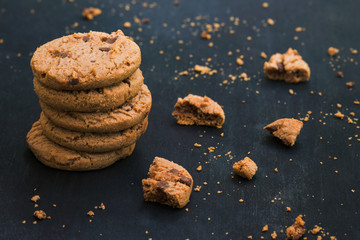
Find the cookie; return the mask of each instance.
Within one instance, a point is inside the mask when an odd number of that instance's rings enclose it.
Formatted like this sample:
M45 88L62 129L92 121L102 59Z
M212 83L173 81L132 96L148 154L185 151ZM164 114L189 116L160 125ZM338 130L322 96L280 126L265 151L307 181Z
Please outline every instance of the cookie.
M92 153L106 152L113 151L126 147L135 143L145 132L147 128L148 123L148 119L147 117L140 123L136 125L129 129L122 131L114 133L86 133L73 131L58 127L48 120L46 116L41 112L40 121L44 134L47 137L52 141L64 147L78 151L82 151Z
M273 135L278 138L287 146L291 147L295 144L297 137L300 133L301 130L303 126L303 122L295 119L283 118L285 119L279 119L268 125L263 128L268 131Z
M198 125L215 126L213 127L221 128L225 120L225 115L223 110L219 104L208 97L203 97L195 95L190 94L183 99L179 97L174 107L176 108L172 114L176 119L178 124L185 125L194 125L194 124Z
M274 80L282 80L289 83L296 83L306 81L308 81L310 77L310 69L308 65L302 58L299 54L297 50L290 48L283 54L277 53L271 56L270 60L264 64L264 71L268 78Z
M255 174L258 169L258 168L255 162L250 159L249 157L245 157L244 159L234 163L233 168L234 172L238 175L249 180L253 179L252 178Z
M40 101L40 103L42 110L48 119L58 126L70 130L84 132L117 132L131 127L143 121L150 111L152 101L151 94L146 85L143 85L141 89L137 95L119 107L109 112L82 113L80 112L69 112L59 111Z
M27 135L27 140L29 147L39 161L47 166L63 170L76 171L84 171L101 169L111 165L118 160L131 155L135 147L135 143L127 147L114 151L102 153L89 153L74 151L63 147L49 140L43 133L41 125L39 121L38 121L33 124L32 128Z
M178 208L184 207L189 201L193 185L193 180L191 176L186 169L179 165L175 163L160 157L155 157L155 158L149 169L148 178L142 180L144 196L145 201L157 202L163 204Z
M90 90L71 91L61 90L55 90L47 87L38 81L38 79L34 78L34 89L40 100L53 108L64 111L88 112L107 111L118 107L123 104L129 99L137 95L143 84L143 78L141 70L139 68L134 74L129 77L129 79L112 86Z
M141 61L141 54L139 46L134 42L124 35L122 31L119 30L110 34L92 31L88 33L76 33L56 39L41 46L35 51L31 61L31 65L34 77L38 79L41 83L49 88L59 90L86 90L106 87L116 84L129 77L139 68Z
M286 233L287 239L296 240L300 239L302 236L306 231L305 226L305 222L302 218L302 215L299 215L295 220L294 224L292 225L286 229Z

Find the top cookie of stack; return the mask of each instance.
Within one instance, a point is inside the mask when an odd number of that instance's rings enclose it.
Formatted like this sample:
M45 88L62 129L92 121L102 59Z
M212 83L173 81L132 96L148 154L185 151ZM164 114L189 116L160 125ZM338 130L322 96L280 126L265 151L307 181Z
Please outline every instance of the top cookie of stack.
M119 30L110 34L92 31L88 33L75 33L75 34L56 39L43 45L37 49L31 61L31 65L34 76L39 82L52 89L61 90L86 90L100 88L110 86L119 83L130 76L139 68L141 61L141 54L140 49L137 44L124 35L122 31Z
M31 65L34 77L34 89L39 98L41 107L43 111L38 122L34 124L27 137L29 146L39 160L48 166L67 170L92 170L102 168L110 165L119 159L130 155L134 149L136 142L146 130L148 123L148 116L151 106L151 93L143 82L144 78L139 68L141 61L141 52L137 44L119 30L110 34L101 32L77 33L59 38L40 46L35 52L31 61Z

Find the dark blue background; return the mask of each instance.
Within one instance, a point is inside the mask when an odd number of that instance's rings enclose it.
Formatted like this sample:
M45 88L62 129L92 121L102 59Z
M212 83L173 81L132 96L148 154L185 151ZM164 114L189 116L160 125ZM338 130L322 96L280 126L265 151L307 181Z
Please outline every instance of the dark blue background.
M118 1L96 1L75 0L74 4L66 1L10 1L0 0L0 35L5 41L0 46L0 213L0 239L155 239L246 239L250 234L257 240L263 235L268 240L272 231L276 231L282 240L286 235L279 232L292 223L297 215L303 214L308 230L318 223L330 234L342 239L360 239L359 218L360 187L359 142L353 135L360 134L358 127L329 115L337 111L336 104L341 102L344 115L354 111L357 118L360 114L359 105L354 105L353 100L360 100L359 55L351 55L349 48L359 49L360 2L328 0L310 1L269 1L269 9L263 9L259 0L232 1L182 0L176 8L171 1L159 0L154 8L143 7L141 1L131 5L130 12L118 7ZM124 21L132 21L132 27L124 30L125 34L132 36L142 49L142 71L153 96L153 105L146 134L140 139L132 156L104 170L84 173L60 171L43 166L27 148L25 137L31 126L38 119L41 110L33 89L29 54L43 43L72 32L95 30L109 32L122 28ZM175 209L143 201L141 179L145 177L149 166L155 156L165 157L184 166L194 178L195 186L207 182L200 192L193 192L187 211ZM177 97L185 97L188 93L207 95L224 106L226 121L222 129L178 126L171 115ZM264 60L260 58L260 51L268 53L285 52L289 46L297 49L311 67L311 77L308 83L294 85L267 80L262 73ZM283 117L304 117L308 111L312 111L310 120L306 122L295 146L288 149L262 129L266 124ZM253 181L245 181L237 177L232 178L232 164L248 154L260 167ZM174 80L178 72L192 68L196 64L204 65L207 58L213 58L208 66L218 70L218 74L191 79L193 72ZM43 209L52 219L32 224L33 203L29 199L36 194L40 195L39 209ZM338 78L330 65L327 50L330 45L340 48L340 59L331 61L346 75L342 80ZM209 40L202 40L200 36L205 24L215 22L226 24ZM100 7L104 12L93 21L86 21L81 18L82 8L91 6ZM219 85L229 74L238 75L245 71L252 78L247 82L238 80L225 87ZM102 202L106 205L106 211L96 210L91 224L86 213ZM133 22L133 17L150 18L150 22L141 26ZM238 67L234 61L240 54L244 54L244 66ZM263 26L268 17L275 20L275 26ZM353 80L357 85L350 91L344 84ZM239 27L229 20L231 16L240 18ZM214 153L203 155L211 145L217 147ZM295 33L295 27L306 27L306 32ZM262 234L261 229L266 223L270 231ZM200 173L195 170L200 163L204 167ZM202 148L193 148L195 142L203 144ZM229 150L234 158L223 157ZM214 43L214 48L207 47L210 41ZM297 95L288 94L290 87ZM187 18L196 25L191 28ZM292 212L286 212L287 205L292 208ZM234 29L236 34L229 34L229 29ZM317 239L310 234L305 234L310 239ZM75 21L80 26L71 28ZM251 41L246 40L246 36L253 36ZM199 15L204 17L200 20L194 20ZM183 40L185 44L178 44L178 40Z

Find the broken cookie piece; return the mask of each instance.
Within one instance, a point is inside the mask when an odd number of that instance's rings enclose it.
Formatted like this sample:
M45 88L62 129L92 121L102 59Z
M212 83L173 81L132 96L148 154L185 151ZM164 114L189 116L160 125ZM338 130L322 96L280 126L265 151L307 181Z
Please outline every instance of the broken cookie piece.
M308 81L310 77L310 69L308 65L302 58L299 54L297 50L290 48L283 54L277 53L271 56L270 60L264 64L264 71L268 78L274 80L282 80L289 83L296 83L304 81Z
M172 114L176 119L178 124L185 125L194 125L194 124L198 125L215 126L213 127L221 128L225 120L225 115L223 110L219 104L206 96L203 97L195 95L190 94L183 99L178 97L178 100L174 107L176 108Z
M245 157L244 159L234 163L233 168L234 172L238 175L249 180L253 179L252 178L255 174L258 169L258 168L255 162L250 159L249 157Z
M303 126L303 122L295 119L283 118L284 119L279 119L268 125L263 128L267 130L268 131L273 135L278 138L287 146L291 147L294 145L298 135L299 135L301 130Z
M193 185L193 180L191 176L186 169L179 165L171 161L156 156L149 169L148 178L142 180L143 189L145 201L157 202L163 204L178 208L184 207L189 201Z
M287 228L286 231L286 235L288 239L296 240L300 239L305 232L305 221L302 219L302 215L299 215L296 219L293 225Z
M102 10L98 8L88 7L90 8L85 8L82 13L83 18L87 19L88 20L93 20L94 18L95 17L101 14L102 12Z
M46 213L42 210L36 210L33 214L37 219L41 220L46 219Z

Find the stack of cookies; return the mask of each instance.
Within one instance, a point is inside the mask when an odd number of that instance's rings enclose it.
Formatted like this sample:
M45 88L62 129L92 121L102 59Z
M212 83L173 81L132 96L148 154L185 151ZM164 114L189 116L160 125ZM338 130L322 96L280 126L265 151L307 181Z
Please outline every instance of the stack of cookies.
M110 34L100 32L78 33L60 38L47 43L38 48L32 57L31 64L34 76L33 82L35 91L39 98L42 111L39 121L35 122L27 136L28 145L38 159L47 166L65 170L91 170L100 169L108 166L120 159L131 155L135 147L135 143L146 130L148 123L148 116L151 106L151 94L147 86L143 84L143 75L139 68L141 61L141 53L137 44L119 30Z

